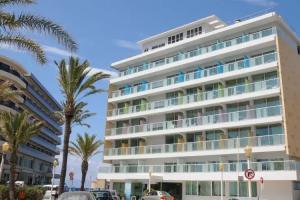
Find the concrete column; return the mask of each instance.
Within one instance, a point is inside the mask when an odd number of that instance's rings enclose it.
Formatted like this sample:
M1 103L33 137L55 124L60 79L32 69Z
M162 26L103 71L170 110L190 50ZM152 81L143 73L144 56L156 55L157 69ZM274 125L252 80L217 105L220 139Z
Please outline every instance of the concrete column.
M130 200L131 198L131 182L125 182L125 200Z

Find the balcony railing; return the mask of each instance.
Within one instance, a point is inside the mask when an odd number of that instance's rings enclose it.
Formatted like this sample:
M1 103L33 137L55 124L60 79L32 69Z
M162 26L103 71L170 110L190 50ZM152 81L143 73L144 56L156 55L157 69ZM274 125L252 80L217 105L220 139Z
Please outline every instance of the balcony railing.
M30 100L26 100L25 103L25 104L29 109L37 114L44 120L48 122L52 127L56 128L56 130L61 131L62 128L61 127L58 122L54 121L53 119L48 116L49 115L45 113Z
M113 148L105 149L105 155L108 156L133 155L146 154L175 153L182 152L205 151L211 150L230 149L234 149L246 147L248 145L254 147L259 147L277 145L283 145L285 142L283 134L276 134L278 135L255 136L251 137L237 138L226 139L216 140L210 140L194 142L182 143L169 144L155 145L143 146L129 147Z
M111 135L130 134L142 132L146 132L159 131L180 128L185 128L201 126L205 125L223 123L232 122L236 122L245 120L265 118L266 117L277 116L281 115L281 105L276 105L278 106L273 106L260 108L250 109L240 111L223 113L222 112L218 114L199 116L199 117L180 119L181 120L167 121L154 123L138 125L134 126L126 126L118 128L106 129L106 135Z
M142 104L138 105L125 107L108 111L108 116L115 116L140 112L152 110L186 104L197 102L214 99L219 98L232 96L247 93L260 91L272 89L279 87L279 80L276 78L267 80L263 81L260 81L252 83L239 85L216 90L208 91L190 95L173 98L160 100Z
M112 166L100 167L99 170L100 173L149 173L149 171L156 173L197 173L220 172L219 163L215 163L195 164L179 164L157 165L134 165ZM292 160L280 160L276 161L272 161L252 162L251 161L250 166L254 171L290 171L299 170L299 162ZM231 163L224 163L224 172L236 172L239 167L239 171L243 171L247 169L247 162L233 162Z
M144 82L137 86L131 87L126 86L124 89L118 90L112 92L112 97L126 96L127 95L141 92L154 89L172 85L193 80L199 79L207 77L225 73L234 71L242 69L256 66L276 61L277 59L276 52L271 52L273 53L269 53L251 58L245 58L241 60L235 62L224 64L219 64L218 66L206 69L198 68L194 72L183 74L185 73L181 73L174 77L148 83Z
M276 33L276 29L274 28L268 28L263 30L248 34L245 34L235 38L221 42L218 40L214 43L210 45L202 47L198 46L193 50L186 52L180 52L175 55L168 57L163 58L149 63L146 61L142 64L138 66L132 67L128 67L127 70L120 72L120 77L125 76L127 75L136 73L161 66L171 63L186 59L188 59L195 56L202 55L208 53L225 48L236 45L254 40L268 36Z

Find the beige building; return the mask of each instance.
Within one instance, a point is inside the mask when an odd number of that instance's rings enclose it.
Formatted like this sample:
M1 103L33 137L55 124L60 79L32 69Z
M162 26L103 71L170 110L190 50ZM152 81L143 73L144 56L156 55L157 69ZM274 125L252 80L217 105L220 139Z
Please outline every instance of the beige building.
M128 199L132 196L140 197L151 179L151 188L169 192L177 199L184 199L218 200L223 194L225 200L240 197L252 197L271 200L300 199L299 165L300 153L300 103L300 78L300 41L280 15L273 12L239 20L228 25L215 15L210 16L147 38L138 42L142 50L140 54L113 63L112 67L119 71L119 76L110 80L105 145L104 161L112 166L100 167L98 177L110 180L110 186ZM248 169L252 169L255 174L250 182Z

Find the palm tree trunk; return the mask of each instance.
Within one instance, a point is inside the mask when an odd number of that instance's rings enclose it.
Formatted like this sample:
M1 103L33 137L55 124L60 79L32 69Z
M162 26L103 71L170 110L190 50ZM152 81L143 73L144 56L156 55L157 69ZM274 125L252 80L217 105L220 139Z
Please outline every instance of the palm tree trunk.
M59 194L61 194L64 192L65 178L66 178L67 164L68 157L69 143L71 132L71 118L69 117L65 117L64 137L63 154L62 164L60 177L59 190Z
M82 173L81 184L80 190L83 191L84 191L84 188L86 176L88 169L88 161L84 160L82 162L81 169Z
M15 173L17 172L15 172L17 156L16 150L12 150L10 160L10 172L9 189L9 199L11 200L15 200Z

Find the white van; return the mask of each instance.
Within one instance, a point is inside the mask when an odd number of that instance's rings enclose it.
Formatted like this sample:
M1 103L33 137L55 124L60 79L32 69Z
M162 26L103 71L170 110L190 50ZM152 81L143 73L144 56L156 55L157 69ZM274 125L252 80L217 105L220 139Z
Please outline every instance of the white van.
M51 200L51 196L52 196L57 196L58 192L58 185L53 185L53 188L52 195L51 194L51 189L52 185L43 185L43 188L47 189L46 190L45 194L43 198L43 200Z

